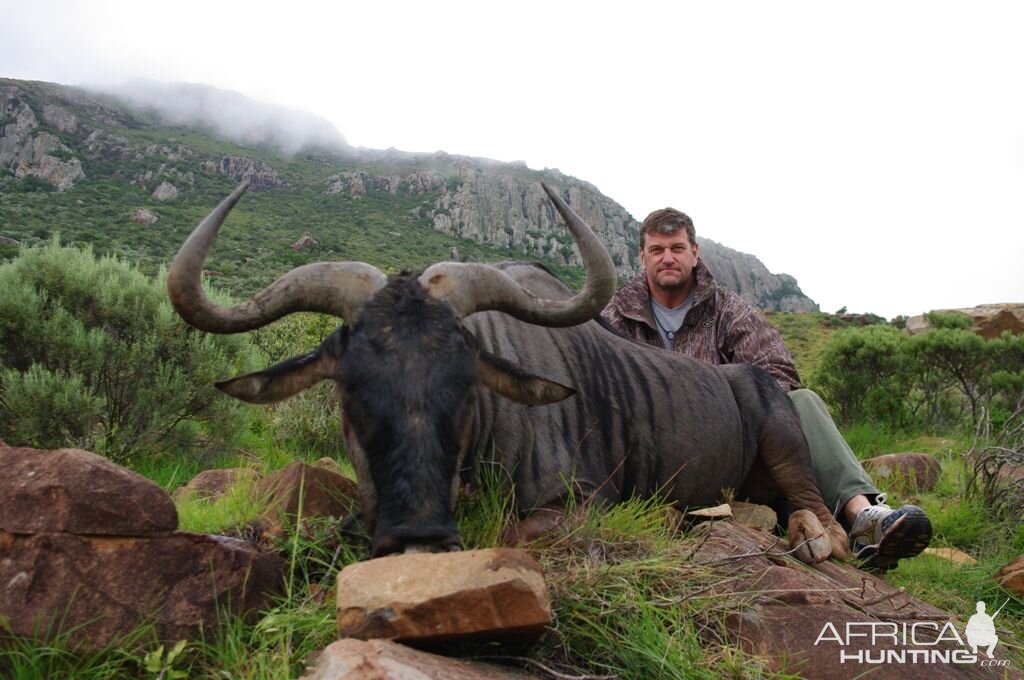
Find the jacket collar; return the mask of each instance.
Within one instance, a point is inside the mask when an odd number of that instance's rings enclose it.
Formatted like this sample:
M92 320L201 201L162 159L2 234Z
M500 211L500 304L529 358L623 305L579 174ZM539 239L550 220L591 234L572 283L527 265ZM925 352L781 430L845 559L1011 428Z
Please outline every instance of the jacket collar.
M623 285L613 299L613 303L622 316L645 324L654 329L656 328L651 309L650 300L650 293L645 273L642 272ZM694 292L694 308L708 300L713 296L716 285L713 275L704 263L703 259L699 259L693 271L696 278L696 286Z

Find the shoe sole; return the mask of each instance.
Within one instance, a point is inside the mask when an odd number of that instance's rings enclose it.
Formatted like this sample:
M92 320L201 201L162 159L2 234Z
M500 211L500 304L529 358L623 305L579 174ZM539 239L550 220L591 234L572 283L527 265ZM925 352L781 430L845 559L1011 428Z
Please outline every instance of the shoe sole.
M883 571L893 568L899 560L918 556L928 545L932 535L932 526L926 514L920 508L907 511L884 535L879 544L862 549L859 555L864 559L862 568Z

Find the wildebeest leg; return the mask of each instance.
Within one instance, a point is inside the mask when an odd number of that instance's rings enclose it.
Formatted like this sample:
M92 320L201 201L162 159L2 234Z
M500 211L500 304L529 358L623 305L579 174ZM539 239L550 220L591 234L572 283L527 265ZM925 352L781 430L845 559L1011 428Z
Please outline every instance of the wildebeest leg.
M820 562L832 555L843 560L850 557L848 537L829 509L825 507L812 470L807 445L795 414L784 408L778 415L765 425L760 438L758 452L772 479L796 510L788 520L788 536L790 545L798 559L806 563Z

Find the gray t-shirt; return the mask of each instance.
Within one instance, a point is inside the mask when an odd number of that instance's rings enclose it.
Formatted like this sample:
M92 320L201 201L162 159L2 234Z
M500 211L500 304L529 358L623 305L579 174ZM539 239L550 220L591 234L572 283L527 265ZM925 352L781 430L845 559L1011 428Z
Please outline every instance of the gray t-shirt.
M674 337L683 324L686 316L693 305L695 287L683 303L678 307L670 309L660 304L651 297L650 302L653 315L664 345L666 349L672 349Z

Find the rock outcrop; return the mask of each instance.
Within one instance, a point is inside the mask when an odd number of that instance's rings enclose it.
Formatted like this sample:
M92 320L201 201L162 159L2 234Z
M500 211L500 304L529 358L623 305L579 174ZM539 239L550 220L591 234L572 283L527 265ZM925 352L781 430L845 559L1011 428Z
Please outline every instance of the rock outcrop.
M50 132L41 129L38 118L19 87L12 85L0 85L0 168L10 170L18 179L31 175L45 180L61 191L66 190L85 177L81 162L61 140ZM77 129L77 120L74 115L52 104L44 107L44 120L58 130L71 132Z
M971 317L972 321L969 330L987 339L996 338L1004 332L1019 334L1024 333L1024 303L1004 303L983 305L969 308L934 310L941 313L960 313ZM908 318L905 328L906 332L913 335L924 333L932 327L925 314Z
M226 175L238 182L249 182L252 190L257 191L269 189L283 184L276 170L264 161L254 158L227 155L222 157L219 161L209 160L201 164L202 170L208 174L217 173Z
M66 634L69 648L88 652L102 649L134 631L142 623L153 623L157 636L166 643L200 637L218 623L220 607L241 615L267 608L283 586L283 560L276 555L261 553L239 539L177 532L177 514L171 499L155 484L90 452L74 449L50 451L25 448L0 447L0 577L0 618L10 623L10 634L45 641Z
M176 197L180 191L171 183L163 180L152 193L153 198L160 201L165 201Z

